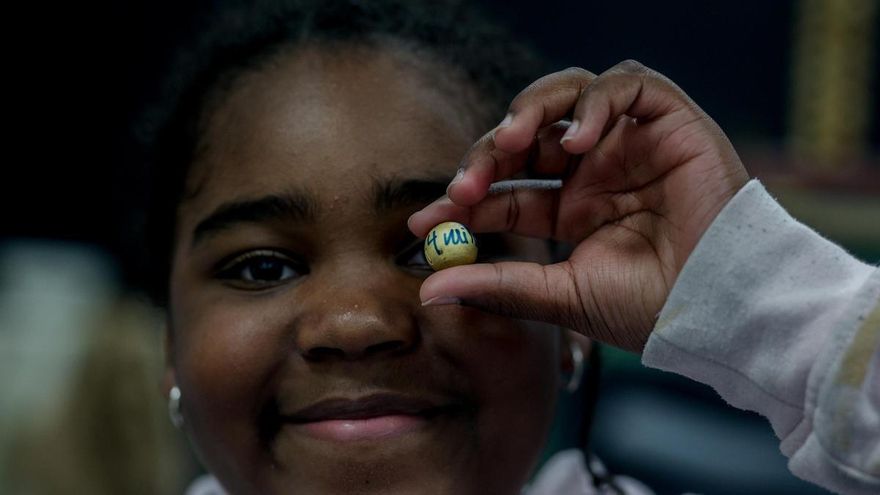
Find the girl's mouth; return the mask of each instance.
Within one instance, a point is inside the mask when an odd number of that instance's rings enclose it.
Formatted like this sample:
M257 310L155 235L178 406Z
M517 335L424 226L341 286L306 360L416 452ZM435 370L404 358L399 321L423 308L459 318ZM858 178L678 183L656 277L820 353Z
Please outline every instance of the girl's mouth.
M401 435L415 430L427 424L427 419L419 415L389 414L386 415L360 419L337 419L323 420L297 424L296 428L305 434L317 439L341 442L364 440L372 440Z
M377 439L402 435L424 427L430 420L438 415L453 412L457 406L441 404L425 399L389 393L381 393L354 399L334 398L322 400L288 415L281 415L282 422L290 424L304 434L316 439L340 442Z

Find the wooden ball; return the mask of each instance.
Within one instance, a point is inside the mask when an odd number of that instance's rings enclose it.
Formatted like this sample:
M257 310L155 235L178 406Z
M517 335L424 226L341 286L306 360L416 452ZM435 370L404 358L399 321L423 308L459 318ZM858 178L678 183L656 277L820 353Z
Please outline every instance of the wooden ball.
M474 237L464 225L456 222L444 222L433 228L428 234L425 240L424 251L426 259L431 267L436 271L455 266L475 263L478 251Z

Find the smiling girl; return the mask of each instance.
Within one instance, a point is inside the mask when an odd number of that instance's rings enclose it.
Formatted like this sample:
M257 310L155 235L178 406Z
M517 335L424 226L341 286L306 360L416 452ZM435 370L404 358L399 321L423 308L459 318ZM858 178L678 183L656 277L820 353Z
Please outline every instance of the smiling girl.
M430 271L423 259L421 241L406 230L407 217L443 193L465 153L524 80L514 62L531 63L495 32L471 19L468 9L444 5L417 7L398 1L369 6L346 2L313 2L249 18L252 12L234 12L230 20L250 20L243 25L216 24L196 57L200 63L163 133L158 163L163 172L155 232L159 247L167 246L170 262L167 283L159 272L157 299L168 303L168 386L180 390L183 427L204 464L230 493L518 493L533 468L551 423L566 345L564 334L551 325L523 322L463 308L422 307L417 290ZM483 239L484 259L509 256L550 262L550 254L544 241L505 236Z

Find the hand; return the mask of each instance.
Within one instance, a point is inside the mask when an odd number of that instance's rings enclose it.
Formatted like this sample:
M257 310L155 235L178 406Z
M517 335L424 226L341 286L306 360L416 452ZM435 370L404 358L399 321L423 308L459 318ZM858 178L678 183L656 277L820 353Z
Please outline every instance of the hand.
M636 352L642 351L663 305L683 265L706 229L729 199L748 181L748 175L725 133L685 93L666 77L633 61L625 61L598 76L577 67L545 76L526 88L512 102L506 119L472 146L444 197L411 216L409 228L421 238L436 224L449 220L461 222L477 232L506 232L567 242L575 247L568 260L548 265L525 262L506 262L455 267L430 275L419 292L423 304L451 301L512 317L545 321L565 326L591 338ZM526 170L563 179L560 189L510 189L490 194L489 185Z

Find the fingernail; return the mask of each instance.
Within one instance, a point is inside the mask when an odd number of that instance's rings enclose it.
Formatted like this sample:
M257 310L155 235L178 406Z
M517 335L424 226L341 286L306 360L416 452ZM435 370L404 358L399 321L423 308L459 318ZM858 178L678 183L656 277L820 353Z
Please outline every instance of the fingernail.
M412 227L411 227L413 220L414 217L418 215L421 211L421 210L418 211L410 215L407 220L407 229L408 227L411 231L412 229Z
M461 301L459 298L442 296L438 296L427 300L421 303L423 307L428 306L453 305L460 305Z
M463 179L465 172L464 168L459 168L456 173L455 177L453 179L450 184L455 184L459 182Z
M509 126L512 122L513 117L512 114L508 113L502 121L495 127L498 129L504 128Z
M574 138L579 128L579 121L575 118L571 123L566 132L563 136L560 141L561 143Z
M465 172L463 168L459 168L455 176L452 180L447 187L447 196L450 189L451 188L462 180Z

